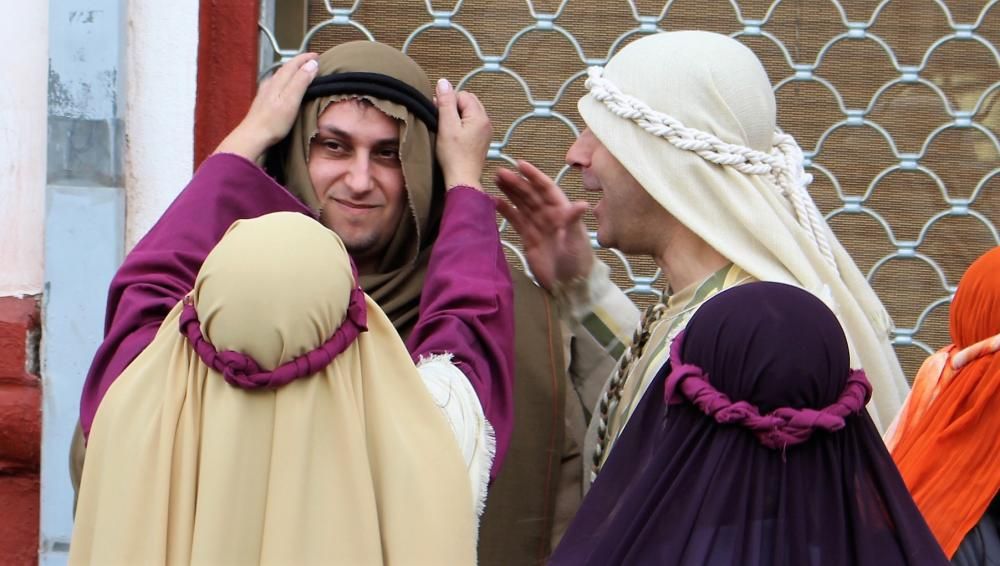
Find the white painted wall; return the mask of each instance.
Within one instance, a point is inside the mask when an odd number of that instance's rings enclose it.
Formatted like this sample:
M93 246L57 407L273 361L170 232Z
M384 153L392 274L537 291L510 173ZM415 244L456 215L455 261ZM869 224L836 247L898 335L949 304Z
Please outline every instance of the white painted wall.
M0 90L0 296L21 296L41 293L43 277L43 237L46 172L48 54L48 2L20 2L15 9L4 10L5 17L0 18L0 35L8 47L0 51L0 65L9 79Z
M128 2L128 17L126 74L125 153L125 181L127 197L126 238L126 252L147 232L174 198L192 177L198 34L199 0L174 0L169 2Z

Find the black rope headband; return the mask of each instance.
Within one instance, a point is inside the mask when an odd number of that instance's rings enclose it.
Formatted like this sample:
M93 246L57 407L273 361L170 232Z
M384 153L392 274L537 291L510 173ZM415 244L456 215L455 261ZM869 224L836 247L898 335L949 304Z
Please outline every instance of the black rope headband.
M362 72L346 72L316 77L306 90L303 102L326 96L345 94L354 95L368 95L403 105L427 126L430 131L436 133L437 129L437 110L432 101L411 85L392 77L378 73Z

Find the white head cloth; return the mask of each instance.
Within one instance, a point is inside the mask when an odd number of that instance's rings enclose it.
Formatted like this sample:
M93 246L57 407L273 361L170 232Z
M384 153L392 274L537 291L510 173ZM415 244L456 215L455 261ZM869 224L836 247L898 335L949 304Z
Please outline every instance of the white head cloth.
M587 85L589 92L577 106L588 127L639 183L672 215L728 259L758 279L797 285L818 295L836 312L850 341L853 367L864 367L875 389L869 411L881 431L894 419L909 389L889 340L892 322L871 287L820 215L806 189L812 178L803 171L801 151L792 137L777 130L775 100L766 72L751 50L727 36L701 31L682 31L650 35L625 46L603 69L591 68Z

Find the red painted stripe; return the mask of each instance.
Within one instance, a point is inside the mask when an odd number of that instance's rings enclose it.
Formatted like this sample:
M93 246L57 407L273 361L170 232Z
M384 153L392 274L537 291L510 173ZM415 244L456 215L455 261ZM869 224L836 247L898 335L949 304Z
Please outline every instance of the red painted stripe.
M39 527L39 474L41 439L41 393L39 376L32 374L35 363L27 359L27 352L36 350L37 345L29 347L29 341L36 340L40 325L39 302L37 297L0 297L0 502L3 506L0 515L0 563L7 565L33 565L38 563Z
M197 87L195 112L194 163L196 168L240 121L249 108L256 90L256 80L258 65L259 40L257 23L259 18L259 2L247 2L243 0L200 0Z

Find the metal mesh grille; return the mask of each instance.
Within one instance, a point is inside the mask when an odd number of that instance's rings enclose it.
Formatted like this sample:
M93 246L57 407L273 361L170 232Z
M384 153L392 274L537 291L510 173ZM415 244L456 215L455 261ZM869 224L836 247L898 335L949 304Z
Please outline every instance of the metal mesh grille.
M948 305L958 280L971 261L1000 242L996 226L1000 219L1000 145L996 136L1000 121L1000 8L997 1L883 0L796 0L548 1L467 0L454 2L367 0L336 2L311 1L303 46L278 46L265 26L263 41L271 44L277 61L307 49L318 52L353 39L376 39L407 51L433 78L444 76L481 96L495 124L490 164L500 167L514 158L527 158L558 180L572 198L594 200L581 189L579 175L565 167L562 157L583 124L576 110L587 65L602 64L626 43L657 30L703 29L732 35L758 53L777 92L780 126L796 137L806 154L816 182L809 189L837 235L869 279L896 322L895 345L906 373L911 379L926 354L948 343ZM616 282L639 303L649 303L657 294L656 268L649 259L600 250L599 254L612 268ZM503 232L515 256L518 239L511 229Z

